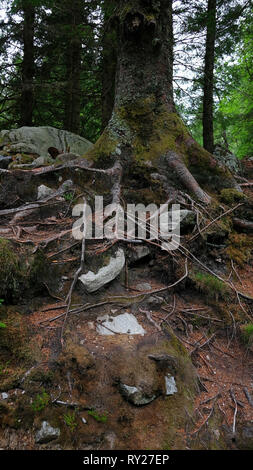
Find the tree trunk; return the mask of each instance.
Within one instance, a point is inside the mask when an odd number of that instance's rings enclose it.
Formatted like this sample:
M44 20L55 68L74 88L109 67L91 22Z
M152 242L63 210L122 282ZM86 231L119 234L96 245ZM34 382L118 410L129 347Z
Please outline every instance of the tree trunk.
M205 149L211 153L213 153L214 147L213 114L213 97L214 75L215 46L216 30L216 0L208 0L207 15L207 24L206 47L205 59L204 82L203 111L203 145Z
M93 148L85 156L93 161L97 166L112 167L117 161L122 167L123 187L130 186L126 176L131 179L131 184L144 188L147 193L152 187L152 174L157 171L167 179L167 190L187 189L190 194L205 203L209 203L211 199L199 184L212 191L222 185L230 187L234 185L231 174L217 163L213 156L194 141L176 111L173 99L172 77L173 71L173 41L172 0L130 0L122 0L115 2L114 16L118 25L118 42L119 46L115 90L115 98L112 116L102 135ZM139 182L134 181L132 175L139 175Z
M81 50L82 46L81 31L83 16L83 7L82 0L72 0L71 2L67 1L65 6L67 15L66 16L69 30L66 33L68 41L67 43L65 59L66 63L66 81L65 108L64 127L65 129L74 133L79 134L80 130L80 117L81 95L80 83L81 67Z
M23 51L22 74L21 96L20 105L20 126L33 126L34 95L33 82L35 70L34 59L34 36L35 14L35 8L31 2L24 1L22 2L23 18Z
M104 29L102 41L103 52L102 65L102 130L106 127L111 117L114 105L115 87L115 80L117 64L117 34L115 22L113 20L113 13L115 6L114 0L105 0L103 7L104 19Z

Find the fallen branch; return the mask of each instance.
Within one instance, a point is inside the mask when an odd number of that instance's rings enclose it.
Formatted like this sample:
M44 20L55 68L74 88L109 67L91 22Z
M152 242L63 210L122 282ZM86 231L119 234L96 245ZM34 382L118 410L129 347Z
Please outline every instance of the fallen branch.
M244 390L243 388L246 397L248 400L249 404L253 407L253 400L247 388L248 387L244 387Z
M236 419L238 408L238 404L236 399L232 388L231 387L230 392L231 397L235 404L235 409L234 413L233 422L232 432L234 437L235 437L236 431Z
M200 432L201 430L205 425L206 423L207 425L209 420L213 414L215 407L216 402L217 400L217 396L214 402L211 410L207 417L198 429L191 434L194 435Z

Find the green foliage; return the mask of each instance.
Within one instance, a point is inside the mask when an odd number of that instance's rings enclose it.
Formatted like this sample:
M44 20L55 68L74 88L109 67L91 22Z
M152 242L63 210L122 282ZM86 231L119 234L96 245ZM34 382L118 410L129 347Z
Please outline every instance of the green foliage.
M42 394L38 394L31 405L34 412L39 412L43 410L49 404L50 400L50 396L44 391L43 390Z
M200 291L206 295L208 299L212 300L213 299L217 300L222 299L224 299L227 295L229 291L227 286L225 283L214 276L209 274L199 272L194 274L194 279L197 287Z
M0 322L0 329L5 329L7 326L5 323Z
M221 191L221 201L226 203L229 204L240 202L246 199L246 197L244 193L242 193L235 189L231 188L226 188Z
M64 415L64 421L65 423L69 428L71 432L74 432L77 426L76 418L76 414L75 412L71 413L70 412Z
M94 410L89 410L88 413L88 415L92 416L97 422L106 423L108 419L108 418L107 414L100 415Z
M253 343L253 324L251 323L250 323L243 325L241 328L241 338L244 344L249 346L250 345Z
M64 194L64 197L65 201L69 202L73 201L74 197L74 194L69 192L68 192Z
M7 362L3 364L4 363L0 363L0 376L5 376L9 374L8 367L8 366L10 362L11 361L7 361Z

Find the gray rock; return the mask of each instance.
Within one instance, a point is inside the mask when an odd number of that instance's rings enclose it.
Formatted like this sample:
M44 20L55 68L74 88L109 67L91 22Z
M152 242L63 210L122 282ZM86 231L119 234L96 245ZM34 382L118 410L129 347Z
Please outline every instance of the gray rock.
M2 400L6 400L10 397L9 396L7 393L3 392L2 394L1 392L1 396Z
M10 144L4 147L4 149L8 150L11 153L19 153L32 154L39 155L37 151L37 149L35 145L24 142L20 142L15 144Z
M4 130L0 132L0 146L11 145L12 147L19 148L19 152L27 152L28 149L34 153L44 157L48 156L48 147L54 147L65 153L70 148L70 152L81 156L87 152L93 145L93 144L86 139L70 132L43 125L42 127L22 127L18 129L8 130Z
M119 275L123 268L125 264L125 257L124 252L121 248L116 251L115 256L110 258L109 264L103 267L96 273L90 271L86 274L80 275L79 279L83 284L85 288L88 292L94 292L113 280Z
M173 395L178 392L175 380L173 376L169 375L166 375L168 376L165 376L165 380L166 394L167 396L172 395Z
M180 226L181 230L194 225L196 220L196 214L192 211L186 209L184 210L174 210L174 217L177 217L180 222ZM174 228L175 230L174 221L172 218L172 211L169 211L168 214L166 213L161 214L160 219L160 226L161 234L166 234L170 233Z
M149 250L148 246L142 245L139 245L131 247L129 255L129 258L130 262L135 262L149 255L150 253L150 248Z
M138 283L135 288L137 290L142 292L143 291L147 291L152 290L152 286L148 283Z
M75 160L81 156L73 153L64 153L57 156L57 162L67 163L68 162Z
M176 358L165 353L161 353L163 354L152 354L148 355L149 359L153 360L154 361L160 365L160 366L165 368L169 368L173 370L173 372L177 372L179 365L177 358Z
M0 168L3 169L7 169L9 164L12 162L12 157L6 156L4 156L0 155Z
M32 162L32 166L35 168L38 168L42 166L53 164L54 164L54 160L51 157L47 156L41 156L37 158Z
M106 315L97 319L97 321L102 321L101 325L97 325L97 332L102 335L112 335L115 333L127 334L136 335L144 335L145 331L142 327L137 321L134 315L126 313L114 317Z
M56 191L44 185L40 185L38 188L38 192L37 197L38 200L43 199L51 195Z
M161 297L157 296L149 296L145 301L145 305L149 307L150 308L157 308L161 306L164 301L165 300Z
M141 388L133 386L129 386L125 384L120 384L119 388L122 395L125 399L131 403L136 406L141 406L146 405L150 403L154 400L156 399L157 395L153 394L154 395L148 395L141 390Z
M72 180L67 180L63 182L59 189L59 190L66 191L73 189L73 187L74 185Z
M43 444L51 441L58 438L60 435L60 429L58 428L53 428L47 421L43 421L40 430L38 431L37 432L35 436L35 442L41 444Z
M225 166L233 173L239 173L241 170L241 163L239 159L231 152L219 144L216 144L213 154L216 160L221 164Z

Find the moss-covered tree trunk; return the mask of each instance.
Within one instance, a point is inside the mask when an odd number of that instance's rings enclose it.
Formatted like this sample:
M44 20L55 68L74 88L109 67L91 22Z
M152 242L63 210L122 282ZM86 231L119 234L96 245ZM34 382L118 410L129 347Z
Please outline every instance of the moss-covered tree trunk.
M117 66L114 109L110 120L102 135L92 150L87 156L93 160L96 166L103 165L108 167L117 160L117 169L116 173L119 177L119 168L123 170L121 174L133 174L136 164L140 168L150 168L162 171L170 183L170 187L185 189L195 197L206 203L210 202L210 196L201 188L216 189L218 185L233 186L233 180L228 171L218 165L214 157L197 144L191 136L176 111L173 99L172 77L173 71L173 37L172 0L122 0L115 2L114 19L118 26L118 42L119 46ZM119 195L119 186L117 190Z

